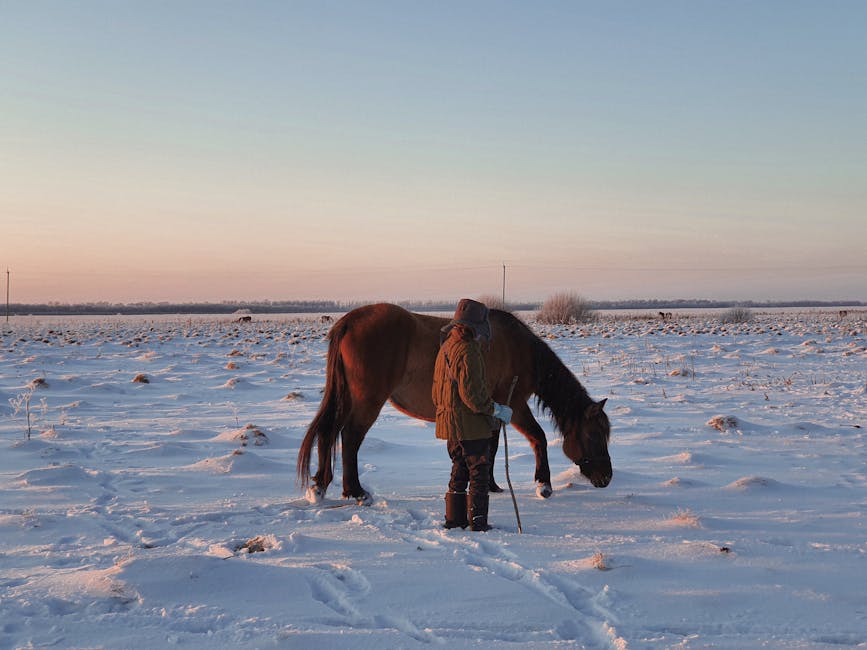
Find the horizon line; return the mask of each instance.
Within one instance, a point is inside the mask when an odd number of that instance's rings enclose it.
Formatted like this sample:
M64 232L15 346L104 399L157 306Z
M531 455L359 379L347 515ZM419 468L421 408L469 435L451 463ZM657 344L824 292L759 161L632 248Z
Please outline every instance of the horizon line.
M249 307L270 308L271 313L277 313L274 308L293 307L292 311L323 311L330 307L342 310L382 302L389 302L411 308L442 308L454 306L458 300L449 298L435 299L301 299L225 299L220 301L200 300L176 301L158 301L148 300L128 302L96 301L21 303L7 302L7 313L17 315L24 311L36 311L45 314L56 309L68 314L78 310L90 311L127 309L147 313L147 309L155 309L163 313L195 307L216 310ZM637 298L615 299L586 299L578 295L594 309L651 309L669 306L675 308L744 306L760 308L857 306L867 308L867 302L856 299L822 299L808 298L775 300L694 298ZM475 297L493 299L507 307L531 309L540 307L547 299L519 299L502 301L499 296L489 295Z

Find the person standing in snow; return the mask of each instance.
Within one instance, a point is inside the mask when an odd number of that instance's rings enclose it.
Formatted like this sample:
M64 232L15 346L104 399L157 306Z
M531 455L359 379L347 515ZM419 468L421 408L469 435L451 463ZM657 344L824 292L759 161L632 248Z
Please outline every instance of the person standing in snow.
M458 304L453 320L441 330L441 346L435 363L432 396L436 411L436 438L448 440L448 452L452 462L451 476L445 499L445 528L468 527L474 531L489 531L488 516L490 465L490 442L492 430L499 424L494 418L505 423L511 422L512 409L493 401L487 383L485 363L480 341L490 342L492 337L487 307L482 303L469 299L461 299Z

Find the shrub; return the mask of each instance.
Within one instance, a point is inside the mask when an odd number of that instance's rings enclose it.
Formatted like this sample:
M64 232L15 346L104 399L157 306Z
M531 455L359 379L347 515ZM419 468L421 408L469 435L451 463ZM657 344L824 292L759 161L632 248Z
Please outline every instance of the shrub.
M753 317L752 311L747 308L741 307L735 307L721 314L720 319L723 324L730 324L747 323L752 321Z
M486 305L490 309L495 309L508 311L508 307L503 301L502 297L493 295L485 295L479 296L476 300Z
M568 324L591 321L595 316L588 301L573 293L559 293L551 296L545 300L537 314L537 320L546 324Z

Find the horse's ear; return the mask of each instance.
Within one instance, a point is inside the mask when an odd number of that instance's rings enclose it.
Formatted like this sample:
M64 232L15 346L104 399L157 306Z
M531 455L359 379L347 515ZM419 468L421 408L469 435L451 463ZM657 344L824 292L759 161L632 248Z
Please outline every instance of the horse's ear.
M599 416L603 411L604 406L607 401L607 397L598 402L594 403L589 406L585 412L585 417L589 419L590 418L594 418Z

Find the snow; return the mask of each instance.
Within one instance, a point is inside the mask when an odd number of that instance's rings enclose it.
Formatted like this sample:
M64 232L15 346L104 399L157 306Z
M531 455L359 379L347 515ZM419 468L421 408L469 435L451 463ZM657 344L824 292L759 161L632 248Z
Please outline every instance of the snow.
M311 319L277 318L241 325L234 319L33 319L13 323L0 333L0 647L117 648L407 648L444 645L453 648L867 648L867 416L867 314L850 312L844 320L835 313L759 313L750 324L722 325L716 315L605 317L595 324L565 327L532 325L597 399L608 397L614 479L607 489L594 489L566 459L550 422L539 416L547 432L555 495L547 500L535 497L533 454L523 437L509 429L510 467L524 532L519 535L509 492L491 497L492 532L476 533L441 528L449 460L431 425L408 418L386 405L360 452L361 481L376 499L368 508L340 499L340 473L323 502L309 504L294 477L298 445L318 405L324 381L327 325ZM23 395L28 395L33 436L28 441ZM496 475L505 487L502 457Z

